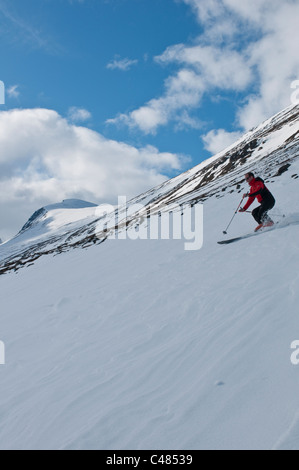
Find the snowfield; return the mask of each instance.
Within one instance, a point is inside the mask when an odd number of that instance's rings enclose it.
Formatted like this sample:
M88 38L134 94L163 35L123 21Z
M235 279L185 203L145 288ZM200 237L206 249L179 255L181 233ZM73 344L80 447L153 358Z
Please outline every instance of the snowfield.
M0 319L0 338L5 346L5 365L0 365L0 449L7 449L260 449L299 449L299 399L298 388L299 366L291 362L291 344L299 338L298 306L299 302L299 223L298 190L299 161L298 152L290 162L290 167L279 176L269 178L267 185L278 201L271 214L277 224L275 228L229 245L217 245L226 236L222 234L247 187L243 181L238 191L230 192L230 178L242 180L246 165L224 176L227 188L204 199L204 242L201 250L184 251L184 240L107 240L103 243L40 257L23 268L3 274L0 281L1 308ZM2 258L37 239L62 231L65 224L78 227L78 219L93 221L93 207L82 208L50 208L44 218L15 239L1 246ZM256 224L250 214L237 214L228 232L228 238L253 232ZM264 168L257 157L250 156L248 164L263 177ZM280 140L276 142L276 150L290 135L279 130ZM197 174L193 169L188 175L177 177L180 182ZM78 218L70 211L84 211ZM181 186L178 190L181 197L186 195ZM186 188L193 185L189 179Z

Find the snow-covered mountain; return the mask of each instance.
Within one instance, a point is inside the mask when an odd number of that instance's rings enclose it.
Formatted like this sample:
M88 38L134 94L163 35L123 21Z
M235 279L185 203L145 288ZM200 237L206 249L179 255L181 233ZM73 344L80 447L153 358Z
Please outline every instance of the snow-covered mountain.
M299 120L298 121L299 105L288 108L249 132L237 142L225 150L184 173L135 198L112 214L103 217L101 207L97 208L92 204L82 201L72 200L37 210L25 225L17 236L0 247L1 274L24 266L45 254L59 253L75 247L89 246L95 243L101 243L108 235L104 232L101 237L100 226L114 229L114 220L119 222L116 227L134 225L139 214L127 217L128 207L134 204L141 204L145 206L143 214L171 210L171 205L203 203L212 197L221 198L227 193L244 192L244 172L255 171L264 177L267 183L273 183L283 172L288 171L298 156ZM297 172L292 172L291 178L298 178ZM28 228L35 229L28 232Z
M299 290L298 253L299 211L297 207L299 166L299 106L291 106L251 131L229 148L192 169L116 208L110 208L73 200L39 209L14 238L0 246L1 299L0 338L5 345L6 365L0 367L1 395L0 449L245 449L299 448L299 422L298 371L291 344L299 340L298 313ZM278 201L271 215L278 224L272 229L232 245L221 246L217 243L247 188L243 174L253 171L264 179ZM183 215L186 207L194 207L203 202L204 214L204 244L200 251L185 251L183 240L136 240L116 235L137 232L149 224L149 215L179 211ZM228 232L231 237L253 232L255 224L250 214L238 214Z

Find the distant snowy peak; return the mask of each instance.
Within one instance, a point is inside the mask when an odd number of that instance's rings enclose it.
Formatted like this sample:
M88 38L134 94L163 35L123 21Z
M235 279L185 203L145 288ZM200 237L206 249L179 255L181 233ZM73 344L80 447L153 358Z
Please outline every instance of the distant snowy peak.
M49 205L48 205L37 210L28 220L21 229L19 233L22 233L27 230L34 226L43 219L44 219L47 213L54 210L65 209L82 209L92 207L96 207L96 204L81 200L77 199L66 199L61 202Z
M96 207L97 205L96 204L81 200L77 199L66 199L59 203L53 204L45 206L46 211L52 210L59 209L79 209L91 207Z
M27 230L31 228L38 223L38 221L42 219L45 215L47 212L48 211L44 208L41 208L36 211L33 214L24 225L21 229L19 233L22 233Z

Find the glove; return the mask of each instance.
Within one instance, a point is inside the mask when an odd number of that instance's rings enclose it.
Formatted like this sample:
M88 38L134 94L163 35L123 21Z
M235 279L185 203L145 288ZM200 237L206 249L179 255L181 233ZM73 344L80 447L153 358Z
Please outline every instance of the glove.
M240 212L245 212L244 208L240 208L239 211Z

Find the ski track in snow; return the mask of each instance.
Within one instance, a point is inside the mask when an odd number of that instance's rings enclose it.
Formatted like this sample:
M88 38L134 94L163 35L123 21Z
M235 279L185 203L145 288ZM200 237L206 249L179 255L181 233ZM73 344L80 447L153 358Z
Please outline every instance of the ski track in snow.
M274 447L273 446L273 450L298 450L299 446L298 444L299 442L299 410L295 415L295 416L289 428L278 441Z

